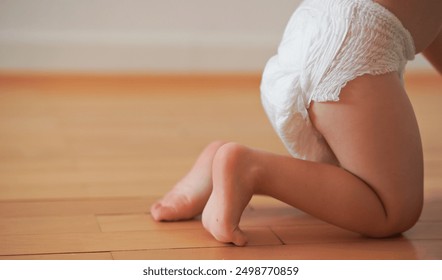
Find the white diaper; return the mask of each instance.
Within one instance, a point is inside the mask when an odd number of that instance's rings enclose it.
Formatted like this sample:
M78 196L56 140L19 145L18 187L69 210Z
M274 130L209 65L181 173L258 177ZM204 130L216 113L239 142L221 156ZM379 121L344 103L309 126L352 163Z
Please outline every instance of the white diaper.
M292 156L303 159L337 164L337 160L322 136L311 123L307 111L311 101L319 102L338 101L341 88L349 81L363 74L378 75L396 71L401 78L407 61L414 58L415 50L411 35L391 12L371 0L304 0L294 13L287 26L277 54L269 60L264 71L261 86L262 103L273 126Z

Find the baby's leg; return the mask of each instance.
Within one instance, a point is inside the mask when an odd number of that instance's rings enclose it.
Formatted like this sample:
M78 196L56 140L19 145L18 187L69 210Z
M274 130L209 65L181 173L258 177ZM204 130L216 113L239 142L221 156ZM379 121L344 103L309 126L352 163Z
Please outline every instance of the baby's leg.
M342 89L339 102L313 103L310 112L313 117L312 121L324 136L340 162L342 167L300 160L290 157L282 156L254 150L232 143L222 146L215 155L213 166L213 191L203 213L203 223L206 229L222 242L232 242L238 245L244 245L247 239L238 226L242 212L253 194L262 194L274 197L330 223L368 236L383 237L403 232L415 224L421 212L423 197L423 163L420 137L415 117L407 96L396 73L377 76L362 76L350 82Z
M222 146L225 142L217 141L219 142L214 142L207 146L201 154L188 174L175 185L173 189L160 200L151 207L151 213L153 218L158 221L168 221L190 219L202 213L202 211L207 201L212 190L212 164L214 156L218 148Z
M438 71L441 75L442 73L442 28L438 35L435 39L423 52L425 56Z

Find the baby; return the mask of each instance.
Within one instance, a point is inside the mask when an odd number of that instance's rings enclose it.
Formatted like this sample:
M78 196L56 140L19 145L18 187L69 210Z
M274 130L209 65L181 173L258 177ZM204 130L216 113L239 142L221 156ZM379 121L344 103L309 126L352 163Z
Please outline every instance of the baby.
M271 196L327 222L370 237L387 237L405 231L414 225L420 216L423 202L423 160L421 140L415 116L403 86L402 75L407 61L414 58L415 53L423 52L438 70L442 71L442 0L304 0L289 21L277 54L269 60L263 75L261 90L262 103L273 126L292 156L285 156L252 149L235 143L213 142L205 148L188 174L168 193L150 208L152 216L157 222L190 219L202 213L202 224L218 241L244 246L248 238L239 227L241 215L253 195L258 194Z

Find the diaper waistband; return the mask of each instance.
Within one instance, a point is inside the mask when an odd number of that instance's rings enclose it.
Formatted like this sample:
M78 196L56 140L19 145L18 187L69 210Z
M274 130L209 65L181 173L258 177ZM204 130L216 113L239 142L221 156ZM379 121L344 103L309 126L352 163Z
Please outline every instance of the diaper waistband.
M407 60L413 60L415 55L415 46L414 41L409 31L404 26L401 21L397 18L395 14L380 4L372 0L303 0L300 6L304 5L317 8L321 10L326 10L330 12L334 12L338 16L343 13L346 14L343 10L352 9L358 11L359 15L363 14L366 19L363 23L373 24L373 28L380 33L384 33L387 38L393 36L400 39L405 49L405 53ZM379 28L379 22L383 22L386 24L381 24L382 28ZM346 19L351 21L351 18ZM384 27L388 26L388 28Z

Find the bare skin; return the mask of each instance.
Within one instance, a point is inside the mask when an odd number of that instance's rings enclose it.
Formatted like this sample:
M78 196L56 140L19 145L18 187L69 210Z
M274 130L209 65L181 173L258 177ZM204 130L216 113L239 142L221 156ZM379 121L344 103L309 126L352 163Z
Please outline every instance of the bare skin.
M320 163L312 162L256 150L233 143L214 142L204 150L189 173L161 200L152 206L151 212L155 220L174 220L187 219L202 213L202 221L205 228L219 241L242 246L247 243L247 237L239 226L242 213L254 194L269 195L334 225L372 237L386 237L403 232L415 224L421 212L423 201L423 164L422 147L416 119L407 95L396 72L377 76L364 75L351 81L342 89L339 102L328 102L312 103L309 111L312 122L325 138L339 161L341 167ZM415 43L425 50L437 37L441 29L435 29ZM396 2L385 0L378 3L388 2L389 8ZM429 53L438 53L430 49Z
M315 103L311 109L314 123L323 134L340 161L342 167L300 160L293 158L254 150L232 143L224 145L215 155L213 169L213 192L203 212L203 223L207 230L213 234L215 238L223 242L231 242L240 246L245 244L247 239L238 226L241 214L253 194L269 195L330 223L372 237L386 237L402 232L414 225L420 214L423 198L423 165L421 145L417 124L410 103L395 73L379 76L363 76L351 82L342 90L340 103ZM383 99L382 105L377 101Z
M442 17L440 16L442 12L442 1L438 0L374 0L395 14L399 19L407 30L411 33L415 43L416 53L419 53L425 50L436 38L438 34L440 34L442 26Z
M441 74L442 72L442 29L436 38L423 52L424 55Z
M217 141L207 146L198 158L189 173L176 184L174 188L170 191L159 201L151 207L151 214L154 219L158 221L171 221L191 219L200 214L201 214L208 199L212 191L212 165L214 157L219 148L225 144L225 142Z

